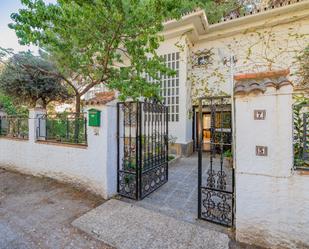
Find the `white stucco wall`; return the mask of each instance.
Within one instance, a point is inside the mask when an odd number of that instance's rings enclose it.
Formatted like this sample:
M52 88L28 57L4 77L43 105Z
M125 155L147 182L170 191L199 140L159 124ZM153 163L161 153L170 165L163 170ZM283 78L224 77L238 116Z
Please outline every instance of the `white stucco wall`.
M179 122L169 122L169 135L177 138L176 143L186 144L192 141L191 128L192 130L192 120L189 115L189 111L191 110L191 96L190 92L191 90L191 86L189 81L187 81L188 63L189 48L187 42L187 36L183 36L165 40L158 49L157 52L159 55L163 55L176 52L180 52L179 71Z
M295 60L296 55L309 43L309 16L308 3L300 3L283 8L279 8L273 11L258 14L239 18L214 25L202 24L203 16L197 13L195 19L192 15L192 20L188 17L172 24L168 22L164 34L166 38L158 50L158 54L165 54L177 51L181 51L181 57L180 80L181 84L180 93L180 122L170 122L170 134L177 137L177 143L189 143L192 139L192 121L190 113L192 106L197 104L197 98L202 96L213 95L231 94L232 85L229 64L223 64L223 57L228 58L233 55L237 58L234 69L234 74L267 71L282 69L290 69L291 73L290 79L296 84L299 80L295 75L298 66ZM195 65L197 54L212 50L211 62L204 66Z
M266 93L242 97L237 97L235 102L236 108L236 236L239 241L275 248L309 248L309 175L300 175L298 171L293 172L292 125L292 86L286 86L278 90L268 87ZM255 145L268 146L268 156L256 156ZM254 120L254 110L262 110L266 110L266 120Z
M45 142L35 142L35 129L37 120L33 119L40 110L31 110L29 122L29 141L24 141L0 138L0 166L5 168L39 176L47 176L65 182L73 183L89 190L106 198L110 197L116 193L116 169L117 159L116 118L116 104L110 104L103 106L92 106L87 109L94 108L101 110L101 128L87 127L88 137L88 147L78 146L70 146Z
M278 91L272 87L268 87L266 92L262 95L241 97L237 97L235 105L236 113L236 145L237 173L245 172L252 174L261 174L270 176L283 177L290 176L293 165L292 128L292 103L291 86L285 86ZM264 157L256 157L255 145L268 147L268 156ZM266 120L254 120L254 110L266 110Z
M309 212L308 208L309 202L309 175L300 175L295 171L290 177L272 177L254 174L237 174L236 177L236 234L237 240L248 243L256 244L262 246L281 249L286 248L309 248Z
M278 16L269 17L265 19L259 18L254 22L250 23L243 22L229 28L223 28L224 23L210 26L210 31L202 37L194 45L191 50L193 55L205 50L211 50L213 54L211 63L204 67L195 67L189 72L193 87L192 91L193 99L209 92L212 94L220 94L223 92L227 94L231 94L229 65L223 65L223 57L236 56L237 60L235 64L235 74L244 73L257 72L289 68L291 72L291 79L293 83L297 83L298 79L295 75L298 65L295 57L309 44L309 18L296 19L304 12L292 12L281 16L286 21L274 22ZM309 12L309 9L303 11Z

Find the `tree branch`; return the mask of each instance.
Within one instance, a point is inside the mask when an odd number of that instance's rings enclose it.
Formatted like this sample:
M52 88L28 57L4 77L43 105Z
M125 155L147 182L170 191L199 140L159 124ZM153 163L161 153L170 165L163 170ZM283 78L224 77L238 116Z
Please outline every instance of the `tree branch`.
M76 94L77 92L78 94L78 89L75 87L73 83L61 74L54 72L49 71L42 69L42 68L29 65L23 65L21 66L25 68L25 69L29 68L36 69L43 73L50 75L52 75L58 77L63 80L69 85L72 87Z

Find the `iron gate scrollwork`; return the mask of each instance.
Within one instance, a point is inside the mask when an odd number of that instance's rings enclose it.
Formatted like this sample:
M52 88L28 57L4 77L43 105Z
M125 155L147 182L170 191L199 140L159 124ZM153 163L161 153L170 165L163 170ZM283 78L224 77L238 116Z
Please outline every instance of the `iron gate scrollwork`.
M208 125L210 125L210 129L209 140L205 142L204 134L199 129L198 150L199 148L198 165L198 217L218 224L230 227L234 226L234 172L232 154L232 127L231 104L231 97L227 96L221 96L219 97L211 97L201 98L199 101L199 117L200 127L203 127L204 118L202 113L207 112L209 116ZM208 142L209 152L207 153L203 153L203 145Z
M146 101L142 102L136 101L134 102L119 102L117 108L117 123L118 149L117 188L120 195L137 200L142 199L154 191L168 181L168 111L167 107L160 103L155 101Z

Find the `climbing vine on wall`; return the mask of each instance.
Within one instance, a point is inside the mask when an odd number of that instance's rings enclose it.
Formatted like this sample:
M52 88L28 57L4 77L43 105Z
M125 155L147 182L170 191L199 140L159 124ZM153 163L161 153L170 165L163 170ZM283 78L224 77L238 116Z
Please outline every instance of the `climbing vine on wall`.
M188 71L189 80L191 81L192 93L192 100L194 104L197 104L197 98L208 95L226 95L226 93L222 91L222 85L225 81L225 77L229 69L225 68L221 61L217 58L216 53L214 48L207 48L191 52L189 60L191 65Z
M301 29L301 24L288 27L274 27L262 30L248 30L238 37L233 37L231 41L223 41L221 45L227 48L228 53L236 55L239 61L238 71L249 72L267 71L290 68L293 73L297 72L297 66L295 63L297 56L309 42L309 33L305 33L299 29Z
M299 67L299 68L296 73L296 74L299 78L299 85L302 87L309 87L309 43L308 46L302 50L300 54L297 57L297 63Z
M193 101L199 97L208 94L218 95L225 94L230 94L231 89L229 77L231 77L228 65L224 64L219 53L221 52L224 56L228 57L232 55L236 55L238 63L235 66L235 74L242 73L266 71L289 68L291 72L290 79L294 84L298 84L301 78L296 75L300 68L297 62L297 57L309 43L309 33L306 33L300 24L294 24L287 27L281 27L275 26L271 28L257 29L248 29L241 34L230 37L218 39L214 41L205 42L208 48L195 51L193 47L192 52L188 61L191 61L192 65L188 70L189 80L191 80ZM204 53L212 58L208 62L202 65L195 66L196 58L204 54ZM309 61L309 53L307 53L307 59ZM303 64L308 67L309 63ZM268 27L267 22L264 27Z
M267 71L282 69L290 69L290 74L289 79L295 85L299 84L301 77L297 75L300 71L300 63L296 60L302 55L306 55L307 62L309 62L309 53L302 53L309 43L309 28L300 22L295 21L288 25L280 24L273 26L266 22L264 23L264 27L257 29L250 28L239 34L232 36L220 38L209 41L205 41L205 47L200 48L202 44L199 44L199 48L195 50L195 44L190 43L185 37L190 32L186 32L175 45L179 47L180 51L185 51L185 47L189 48L186 57L188 82L192 85L187 91L192 100L188 105L188 110L192 104L196 106L198 97L209 95L227 95L231 94L231 74L229 65L224 63L223 57L236 56L237 60L235 67L234 74ZM306 73L308 68L309 63L303 62Z
M214 54L213 49L204 49L193 52L191 54L192 67L195 68L203 68L207 69L209 66L213 64L214 60L213 55L214 57Z

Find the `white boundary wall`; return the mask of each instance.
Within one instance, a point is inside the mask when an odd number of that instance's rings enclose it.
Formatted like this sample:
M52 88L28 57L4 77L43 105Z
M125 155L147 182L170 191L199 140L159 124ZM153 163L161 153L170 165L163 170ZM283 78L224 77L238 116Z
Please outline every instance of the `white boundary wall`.
M309 248L309 176L298 171L293 171L292 126L292 86L285 86L277 90L271 87L263 94L240 97L236 97L236 204L236 234L237 240L272 248ZM268 147L268 156L256 156L255 145ZM254 120L254 110L266 110L266 120Z
M96 128L87 126L88 140L88 146L79 146L59 144L44 142L37 142L35 137L37 124L37 114L41 114L45 110L37 109L30 110L29 118L29 140L16 140L4 138L0 138L0 166L9 169L38 176L45 176L53 178L63 182L69 182L91 191L106 198L113 196L116 192L117 156L117 148L116 127L117 111L115 103L111 102L104 106L92 106L85 109L95 108L101 111L101 127Z

